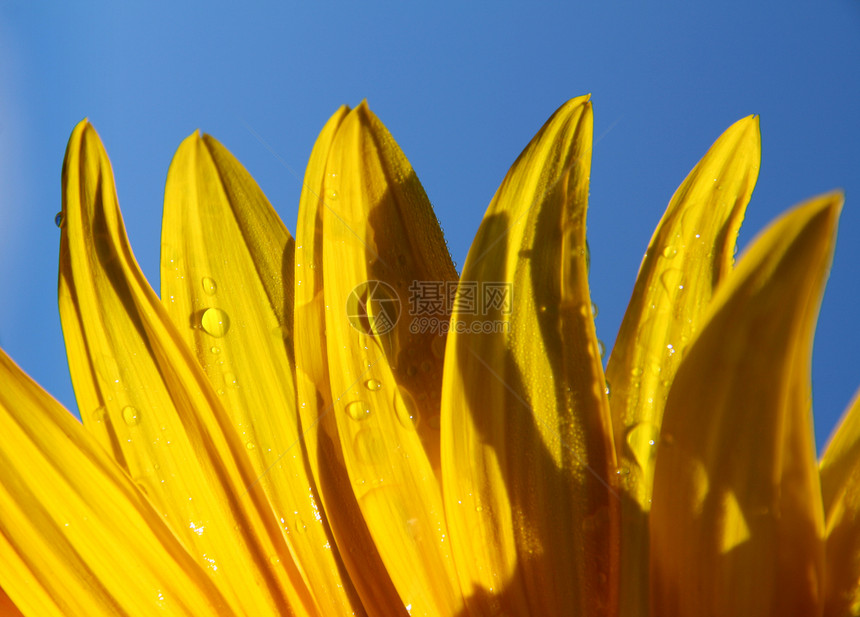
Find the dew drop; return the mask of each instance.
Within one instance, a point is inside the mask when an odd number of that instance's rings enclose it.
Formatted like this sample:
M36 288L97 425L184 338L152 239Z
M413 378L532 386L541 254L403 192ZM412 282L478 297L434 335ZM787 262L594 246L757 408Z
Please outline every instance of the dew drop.
M407 367L406 372L407 376L414 376L417 372L417 368L413 365L409 365L411 366Z
M679 290L683 290L684 286L684 281L683 272L679 269L671 268L664 271L660 276L660 280L663 287L670 296L674 296Z
M382 382L372 378L365 381L364 384L367 389L371 391L379 391L382 387Z
M294 521L294 529L297 533L302 534L306 533L307 529L307 525L305 523L302 518L297 516Z
M255 444L253 441L249 441L245 443L245 445L246 449L250 451L255 449Z
M399 396L395 396L394 403L396 416L398 420L403 427L411 430L415 430L415 425L418 420L418 415L417 406L413 397L409 391L402 387L398 387L398 392Z
M593 302L591 302L591 310L592 316L596 318L598 316L599 312L598 306Z
M642 469L647 469L656 454L656 445L659 440L660 429L652 423L644 422L637 424L630 428L625 437L627 443L636 461Z
M106 409L104 406L100 406L94 410L91 415L93 421L98 422L103 422L105 418L106 414Z
M677 253L677 248L671 245L667 245L662 252L663 257L669 259L673 258Z
M332 190L329 194L329 198L332 200L337 200L339 196L337 191L336 190Z
M425 360L421 363L420 367L423 372L428 372L431 370L432 366L431 362Z
M134 481L138 488L141 493L148 497L149 493L146 480L143 478L135 478Z
M203 313L201 319L201 325L206 332L212 336L218 338L224 337L230 327L230 319L226 312L217 308L208 308Z
M55 225L59 228L61 228L64 222L64 216L62 210L55 215L54 221Z
M607 398L611 397L611 387L609 382L605 380L605 393L607 397Z
M643 373L643 369L640 367L635 367L631 370L631 374L634 378L636 377L640 377Z
M346 407L346 411L349 417L357 421L365 420L369 415L371 411L368 405L364 401L356 400L349 403Z
M269 559L271 565L276 565L280 563L280 558L275 555L271 555Z
M208 276L202 278L202 285L204 292L208 295L212 295L216 293L217 287L215 280Z
M135 407L131 406L126 406L121 410L122 417L125 423L129 426L135 426L139 424L140 420L140 415L138 411Z
M606 351L605 343L601 340L597 338L597 343L599 356L602 360L604 358Z
M224 382L227 387L237 388L238 384L236 376L231 372L224 372Z
M216 354L220 353L220 348L216 346L212 346L210 349L210 351L212 354Z

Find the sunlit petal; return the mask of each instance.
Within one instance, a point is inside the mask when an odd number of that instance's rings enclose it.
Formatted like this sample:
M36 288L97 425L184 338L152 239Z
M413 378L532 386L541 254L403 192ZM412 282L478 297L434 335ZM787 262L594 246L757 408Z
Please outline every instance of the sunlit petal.
M338 495L331 495L321 486L327 510L333 497L343 501L344 484L350 486L373 542L403 603L415 615L454 615L461 607L447 541L441 497L433 462L438 456L438 430L433 430L432 419L438 417L441 388L441 359L432 356L433 333L410 333L410 320L405 317L409 281L450 281L456 276L430 205L406 159L377 118L362 104L342 119L330 147L321 184L322 205L315 219L324 240L319 261L309 261L303 227L299 227L303 266L321 272L331 408L331 420L323 424L329 438L341 445L333 473L341 473Z
M194 133L181 144L168 173L162 231L162 296L164 305L220 396L244 445L256 476L272 504L291 551L323 615L350 615L363 612L348 579L342 576L342 566L308 470L296 404L294 363L292 353L294 241L257 185L238 161L211 136Z
M333 531L351 579L369 615L405 616L407 612L383 562L361 513L345 468L329 384L329 370L326 340L323 253L324 180L329 153L336 134L349 112L349 108L343 107L330 118L321 132L310 156L301 198L297 228L295 307L295 344L299 408L310 465L321 492L321 497Z
M811 422L810 362L814 325L834 245L841 195L830 194L811 201L785 215L758 238L714 298L710 313L680 366L668 398L657 457L651 515L651 568L652 612L658 615L817 615L823 577L823 517Z
M141 273L129 247L116 198L110 164L94 129L84 120L72 134L64 163L60 285L60 310L76 396L85 424L135 481L223 593L230 605L255 614L285 610L288 605L298 614L315 613L315 607L285 543L279 525L247 459L245 444L240 440L209 381Z
M44 616L139 614L142 607L175 615L232 614L225 600L195 560L186 551L134 483L125 475L88 432L64 409L27 376L0 350L0 489L0 587L11 595L10 599L0 590L0 609L3 615L21 614L11 604L12 600L25 614Z
M490 205L465 263L447 347L443 399L443 480L446 509L460 578L472 615L523 614L614 614L619 498L611 486L615 473L608 404L589 298L585 222L592 141L592 111L588 97L580 97L560 108L521 154ZM477 312L464 304L472 285L480 303ZM494 290L503 297L503 303L491 303Z
M612 393L611 404L615 444L621 472L619 476L624 502L621 571L622 614L645 614L648 603L648 513L650 509L655 453L666 397L689 342L699 328L715 289L731 270L737 234L757 178L760 159L760 138L758 118L749 117L736 122L717 140L675 193L649 244L635 287L607 367L607 377Z

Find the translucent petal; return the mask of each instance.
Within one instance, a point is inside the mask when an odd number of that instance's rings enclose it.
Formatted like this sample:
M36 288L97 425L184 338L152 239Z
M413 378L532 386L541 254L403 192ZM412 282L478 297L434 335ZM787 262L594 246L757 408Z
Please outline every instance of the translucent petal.
M93 437L64 409L27 376L0 350L0 454L0 609L5 616L19 614L11 602L28 615L52 616L166 613L177 615L234 614L200 564L188 553L134 483L108 455Z
M443 482L446 510L458 572L471 615L614 614L617 595L617 533L620 501L612 487L615 471L608 403L588 291L585 223L592 142L592 109L587 96L566 103L548 121L516 161L490 205L464 265L458 296L465 298L473 285L480 303L477 312L462 302L455 306L446 354L442 426Z
M167 179L162 237L162 299L181 336L193 351L226 408L250 458L257 481L269 498L296 563L300 566L307 586L324 616L364 614L349 580L343 576L343 566L319 503L315 483L310 475L297 411L292 339L293 315L294 241L259 188L239 162L211 136L195 133L183 141L173 161Z
M655 455L666 397L677 369L692 338L699 328L716 287L731 270L737 234L757 178L761 150L758 118L749 116L735 123L717 140L675 193L651 240L640 270L634 290L607 367L607 379L612 389L611 407L616 450L622 472L619 476L624 501L622 538L621 581L622 614L646 614L648 603L648 512L650 508Z
M141 273L129 247L118 206L109 162L96 132L85 120L74 129L66 154L63 175L63 217L60 265L60 310L74 388L84 422L116 461L128 471L190 552L210 576L232 606L257 615L292 609L298 614L315 614L314 604L293 561L277 521L247 457L246 449L206 376Z
M842 195L830 194L805 203L779 220L759 237L714 298L707 319L680 366L668 397L657 457L651 515L651 567L652 613L662 615L816 615L823 583L823 517L811 419L810 361L815 320L832 254Z

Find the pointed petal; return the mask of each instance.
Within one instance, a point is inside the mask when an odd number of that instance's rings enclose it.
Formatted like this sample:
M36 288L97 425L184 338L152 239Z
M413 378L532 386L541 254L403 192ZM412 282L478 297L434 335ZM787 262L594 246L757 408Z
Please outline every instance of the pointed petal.
M821 459L820 470L826 526L825 588L824 593L825 616L832 617L857 614L860 609L860 392L855 397Z
M667 402L656 466L651 521L651 582L653 615L717 614L724 615L816 615L821 591L823 518L811 420L810 360L815 320L832 253L842 195L831 194L810 201L781 218L758 238L714 298L710 314L679 368Z
M326 339L323 254L323 227L326 163L337 132L349 112L348 108L342 107L331 118L320 133L309 160L302 193L296 234L295 345L299 410L310 467L319 488L323 505L349 574L367 612L372 615L405 617L407 613L366 525L348 478L340 445L330 386Z
M292 560L278 524L249 464L243 443L233 429L224 408L192 354L141 273L129 247L116 198L110 164L95 130L85 121L78 125L71 136L64 164L60 283L60 310L75 392L84 421L102 444L146 492L150 500L217 585L231 605L258 615L285 609L288 604L298 615L313 611L313 603Z
M716 287L731 270L737 234L757 178L760 159L760 135L758 118L751 116L736 122L717 140L675 193L649 245L638 276L634 291L607 367L607 377L612 393L611 404L615 445L622 473L619 477L624 497L621 573L622 614L646 614L648 603L648 513L650 509L655 453L666 397L689 341L698 330Z
M456 275L430 204L410 166L384 127L363 103L343 119L329 151L323 185L322 248L327 360L335 426L345 473L370 534L403 604L415 614L456 615L461 609L460 594L448 549L441 493L432 460L438 450L438 432L431 422L439 414L442 362L432 351L433 333L410 331L410 319L397 320L399 311L405 311L407 281L452 281Z
M519 614L615 614L618 500L610 484L615 473L609 411L588 291L585 224L592 141L592 109L587 96L569 101L553 115L516 161L490 205L465 264L459 289L477 284L479 297L485 301L502 292L507 303L486 306L476 313L456 306L446 353L442 418L443 483L450 534L461 582L472 615Z
M168 173L163 224L162 298L183 339L191 347L231 416L233 427L243 440L255 474L281 522L293 556L323 615L350 615L364 613L348 579L342 576L342 565L324 515L320 510L315 483L310 476L298 418L292 349L294 252L294 241L251 176L231 154L213 138L195 133L182 142ZM208 327L207 316L216 312L225 316L219 327Z
M213 583L178 541L132 480L115 464L89 433L62 407L29 378L0 350L0 454L0 598L2 615L28 614L41 616L143 614L164 612L177 615L233 614Z

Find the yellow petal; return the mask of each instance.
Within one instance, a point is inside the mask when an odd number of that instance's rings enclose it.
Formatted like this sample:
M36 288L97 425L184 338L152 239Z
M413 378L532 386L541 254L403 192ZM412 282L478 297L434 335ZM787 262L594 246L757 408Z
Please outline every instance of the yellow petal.
M316 221L322 228L321 262L310 262L314 269L323 271L324 324L333 422L326 424L327 436L340 445L340 455L329 464L340 483L337 496L322 486L327 511L334 507L333 500L355 499L380 557L403 604L415 615L454 615L460 610L460 597L448 549L441 496L432 460L438 450L438 430L433 429L433 418L439 415L442 360L432 353L433 332L410 332L410 320L405 318L409 281L452 281L456 276L432 209L409 164L384 127L363 103L344 118L331 144L321 185L323 203ZM341 494L350 486L353 496Z
M760 159L760 136L758 118L748 117L735 123L717 140L677 190L652 238L640 269L634 291L607 367L607 379L611 388L611 407L616 450L622 472L619 476L624 499L623 514L621 573L621 614L648 614L648 526L647 513L650 509L655 454L666 396L689 341L697 331L716 287L731 270L737 234L758 174Z
M824 593L825 617L860 614L860 451L860 393L858 393L826 449L820 465L822 492L826 524L825 588Z
M465 263L459 288L476 285L482 301L506 293L505 303L489 304L475 312L456 305L446 352L442 421L443 485L452 546L471 615L614 614L617 589L617 531L619 501L611 486L615 472L609 413L588 291L585 223L592 142L592 108L587 96L566 103L548 121L516 161L490 205Z
M162 237L162 300L185 342L190 346L227 409L235 429L243 442L259 484L263 487L286 534L285 539L323 615L351 615L363 612L349 580L342 576L342 565L317 497L315 482L310 477L298 418L292 349L294 254L294 241L260 189L240 163L215 139L195 133L183 141L174 158L167 180Z
M815 199L790 212L763 233L714 297L709 315L679 368L667 401L656 464L651 522L651 571L652 613L658 615L815 615L822 591L823 517L811 422L810 360L815 320L832 253L842 195L832 194Z
M245 444L239 439L215 391L139 269L129 247L118 206L109 161L93 128L84 120L71 135L64 164L60 283L60 309L72 378L84 423L138 484L197 561L204 567L232 607L253 614L267 614L285 610L288 603L297 614L315 613L313 602L285 544L279 525L247 459Z
M349 574L367 612L372 615L404 617L407 613L366 524L345 470L330 386L326 338L323 255L323 227L326 163L337 132L349 112L349 108L343 107L335 113L322 130L313 149L307 168L301 197L296 235L295 344L299 409L310 467L319 487L323 505Z
M4 615L28 614L41 616L170 614L174 615L233 614L224 599L193 557L186 551L141 492L87 431L64 409L28 377L0 350L0 463L0 597L0 611Z

